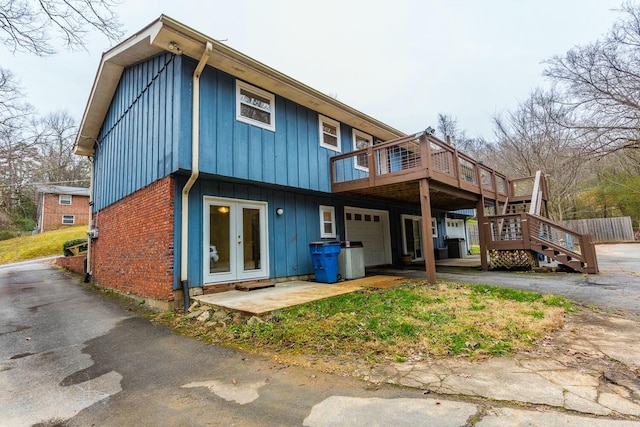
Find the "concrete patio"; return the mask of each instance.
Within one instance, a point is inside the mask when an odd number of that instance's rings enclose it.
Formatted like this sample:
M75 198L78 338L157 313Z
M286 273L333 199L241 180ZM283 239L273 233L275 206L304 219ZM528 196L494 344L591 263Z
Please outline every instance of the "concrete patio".
M248 292L235 290L224 292L193 297L199 303L255 315L264 314L273 311L309 302L356 291L366 287L377 287L382 288L394 286L407 280L401 277L384 275L376 275L368 277L340 282L332 284L302 281L294 281L279 283L274 287L253 290Z

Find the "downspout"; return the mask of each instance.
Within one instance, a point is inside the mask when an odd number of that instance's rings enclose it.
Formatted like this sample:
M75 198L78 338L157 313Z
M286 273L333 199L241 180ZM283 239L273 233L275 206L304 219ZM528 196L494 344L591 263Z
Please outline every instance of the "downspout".
M84 283L88 283L92 275L91 266L91 257L92 241L94 235L92 231L93 227L93 219L92 214L93 204L94 196L93 198L94 182L94 157L89 157L88 159L90 163L90 184L89 191L90 189L89 202L89 218L87 234L87 256L85 260L84 271Z
M184 300L184 311L186 312L190 304L189 294L188 273L188 217L189 213L188 204L190 191L199 176L199 140L200 84L200 76L212 52L212 42L207 42L202 56L193 74L192 85L192 171L190 176L182 191L181 214L181 277L180 277Z

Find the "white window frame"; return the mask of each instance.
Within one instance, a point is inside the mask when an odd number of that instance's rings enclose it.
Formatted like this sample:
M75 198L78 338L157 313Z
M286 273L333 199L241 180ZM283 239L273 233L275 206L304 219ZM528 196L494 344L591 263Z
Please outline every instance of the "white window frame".
M319 115L319 130L320 146L327 149L338 152L341 152L340 122L321 115ZM325 136L324 127L325 123L336 128L336 133L337 145L335 146L328 144L324 142L324 134Z
M438 236L437 222L436 218L432 218L431 220L432 224L432 232L433 238L437 238Z
M361 149L357 147L357 137L365 139L369 142L369 146L373 145L373 137L370 135L356 129L352 129L352 134L353 150L355 151ZM354 158L354 168L365 172L369 172L369 168L362 166L358 164L358 158L356 155Z
M268 130L275 132L275 116L276 110L275 99L275 95L244 82L240 80L236 80L236 120ZM261 121L252 119L241 115L241 107L243 104L250 105L251 108L255 108L267 112L270 116L270 123L265 123ZM270 110L268 111L258 106L244 103L241 98L241 90L245 90L268 100L270 105Z
M73 196L68 194L60 194L59 197L59 204L62 205L72 205L72 200Z
M74 225L75 223L75 215L74 215L64 214L66 215L62 215L61 223L65 225ZM65 218L69 219L70 217L71 222L65 222Z
M335 206L331 206L319 205L320 229L320 234L321 238L336 238L337 234L336 227ZM330 221L332 232L327 234L325 231L325 224L327 224L324 218L324 213L329 212L331 216L331 221Z

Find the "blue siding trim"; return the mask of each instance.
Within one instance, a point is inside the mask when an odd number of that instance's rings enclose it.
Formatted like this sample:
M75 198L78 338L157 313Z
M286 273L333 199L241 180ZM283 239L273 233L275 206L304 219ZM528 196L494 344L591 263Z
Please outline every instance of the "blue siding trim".
M461 215L472 217L473 217L477 214L476 213L475 209L461 209L459 210L451 211L451 213Z
M176 136L180 129L180 112L175 108L181 96L176 90L182 87L174 81L181 77L181 57L163 54L125 70L101 129L96 147L94 176L95 184L94 210L99 210L117 201L147 185L176 171L177 162L174 155L177 151L178 143ZM172 131L167 131L167 127L171 127Z

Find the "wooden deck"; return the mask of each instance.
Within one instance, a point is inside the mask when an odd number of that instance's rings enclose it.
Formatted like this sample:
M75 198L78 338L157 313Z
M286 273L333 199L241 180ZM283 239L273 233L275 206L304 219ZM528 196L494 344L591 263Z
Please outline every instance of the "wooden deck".
M487 252L492 251L507 251L518 250L533 251L556 260L578 271L590 273L598 273L597 261L590 236L576 233L550 221L546 216L547 186L544 176L539 172L533 177L508 180L505 175L490 168L464 154L430 134L423 132L336 156L330 158L330 168L333 192L374 198L390 203L396 202L419 205L423 223L422 230L426 253L433 253L433 238L431 230L431 208L450 211L467 208L476 208L480 229L481 261L483 269L488 269ZM435 260L430 257L425 257L427 277L430 281L435 281Z
M458 151L450 145L423 131L417 134L371 146L367 148L331 157L330 163L332 182L332 191L407 203L418 203L420 194L419 184L420 180L427 179L429 183L432 207L450 210L465 208L475 208L478 201L484 198L503 203L508 199L513 199L527 194L516 195L517 188L502 174Z

